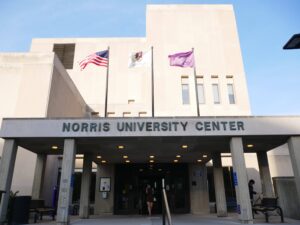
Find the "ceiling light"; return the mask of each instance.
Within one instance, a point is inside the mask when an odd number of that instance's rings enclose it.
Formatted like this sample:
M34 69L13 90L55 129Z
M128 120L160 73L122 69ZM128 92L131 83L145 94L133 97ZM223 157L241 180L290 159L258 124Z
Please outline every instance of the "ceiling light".
M188 145L182 145L183 150L184 149L187 149L188 147Z
M54 145L51 147L51 148L55 150L58 149L58 146Z
M127 160L124 162L129 163L130 163L130 160Z
M101 159L103 157L99 155L99 156L96 157L99 159Z
M124 149L124 146L123 145L119 145L118 148L119 149Z
M159 167L158 171L162 171L161 167L160 169Z
M155 156L154 155L150 155L149 158L153 159Z
M207 158L207 155L203 155L203 158Z
M126 155L124 155L123 158L126 159L129 157Z
M150 163L154 163L154 160L149 160Z
M173 161L176 163L179 161L176 159Z
M254 145L252 144L248 144L247 147L250 148L254 147Z
M197 162L202 162L202 160L200 159L198 159Z
M106 160L102 160L101 163L106 163L107 161Z
M82 154L76 154L76 158L83 158L85 156Z
M181 158L181 155L176 155L176 158Z
M140 172L143 172L143 169L139 169Z

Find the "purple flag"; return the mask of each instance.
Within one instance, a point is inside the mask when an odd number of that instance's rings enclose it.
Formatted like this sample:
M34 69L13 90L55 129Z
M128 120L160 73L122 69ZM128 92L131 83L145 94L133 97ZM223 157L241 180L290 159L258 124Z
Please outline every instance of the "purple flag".
M193 51L188 51L190 52L184 52L178 53L171 55L168 56L170 60L170 66L188 67L194 67L194 56Z

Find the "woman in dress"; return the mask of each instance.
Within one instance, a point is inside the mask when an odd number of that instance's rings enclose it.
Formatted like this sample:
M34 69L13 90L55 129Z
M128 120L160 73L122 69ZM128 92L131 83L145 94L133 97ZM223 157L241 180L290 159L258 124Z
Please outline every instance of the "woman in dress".
M154 193L154 192L153 188L150 188L152 187L148 184L146 188L146 199L148 211L149 216L151 216L152 212L153 205L154 195L153 197Z

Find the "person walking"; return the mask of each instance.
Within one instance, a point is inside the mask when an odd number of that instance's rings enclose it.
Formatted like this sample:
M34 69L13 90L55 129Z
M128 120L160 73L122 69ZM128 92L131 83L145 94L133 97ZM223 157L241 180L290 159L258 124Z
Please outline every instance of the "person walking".
M146 200L147 204L148 214L150 216L152 215L152 211L154 198L154 191L152 187L148 184L146 188Z

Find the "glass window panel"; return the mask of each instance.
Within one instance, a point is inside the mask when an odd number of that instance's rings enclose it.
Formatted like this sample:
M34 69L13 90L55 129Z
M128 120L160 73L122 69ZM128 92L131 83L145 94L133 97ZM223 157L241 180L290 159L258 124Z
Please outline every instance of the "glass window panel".
M228 93L229 103L231 104L235 104L235 99L233 87L233 84L227 84Z
M182 103L185 104L190 104L189 93L189 85L187 84L182 84Z
M219 89L218 84L214 84L212 85L213 91L214 104L220 104L220 100Z
M200 105L201 104L205 104L204 88L204 85L202 84L197 84L198 99Z

